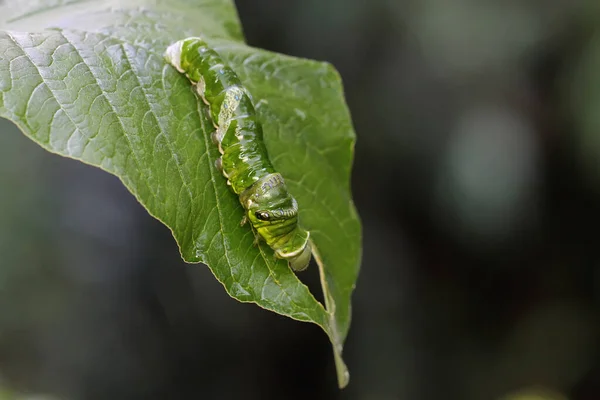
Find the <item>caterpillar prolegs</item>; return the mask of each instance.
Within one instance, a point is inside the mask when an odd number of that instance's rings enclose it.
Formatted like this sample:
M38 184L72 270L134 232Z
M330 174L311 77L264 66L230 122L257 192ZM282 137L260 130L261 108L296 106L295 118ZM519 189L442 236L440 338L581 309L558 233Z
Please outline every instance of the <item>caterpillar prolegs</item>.
M310 233L298 226L298 204L287 188L283 178L272 166L263 140L262 127L258 120L249 94L233 70L225 64L221 57L200 38L191 37L176 42L169 46L165 53L165 60L189 78L198 94L209 107L212 121L216 129L212 135L212 140L218 147L221 156L216 162L217 168L221 170L231 188L239 197L240 202L245 210L245 215L241 225L249 222L255 235L265 241L275 252L276 256L287 260L291 268L296 271L304 270L309 264L311 257Z

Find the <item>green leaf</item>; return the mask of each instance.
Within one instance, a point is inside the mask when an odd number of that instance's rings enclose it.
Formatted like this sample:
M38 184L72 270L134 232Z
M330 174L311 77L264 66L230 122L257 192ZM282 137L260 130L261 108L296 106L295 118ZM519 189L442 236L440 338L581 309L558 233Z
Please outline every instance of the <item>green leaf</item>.
M119 1L79 0L12 0L0 7L0 77L0 115L14 122L29 137L49 151L99 167L119 177L149 213L171 228L185 262L204 262L232 297L301 321L317 323L327 334L333 344L340 388L346 385L349 377L340 355L350 322L350 300L358 272L361 253L361 227L351 199L349 183L355 137L338 73L328 64L273 53L245 46L234 6L230 0L192 1L135 0L123 7ZM310 231L318 260L326 308L319 303L283 261L274 259L272 250L263 245L254 247L251 229L239 226L244 211L213 164L219 153L209 139L212 128L204 104L197 99L186 78L165 63L161 54L170 43L191 35L202 35L232 66L252 94L264 127L265 141L274 166L283 174L293 195L299 200L301 224Z

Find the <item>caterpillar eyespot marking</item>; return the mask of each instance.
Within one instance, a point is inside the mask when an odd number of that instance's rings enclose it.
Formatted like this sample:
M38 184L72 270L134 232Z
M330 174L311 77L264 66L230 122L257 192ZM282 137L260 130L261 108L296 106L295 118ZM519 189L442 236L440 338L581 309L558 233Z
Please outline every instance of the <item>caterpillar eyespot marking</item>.
M218 53L199 37L190 37L171 44L165 51L165 60L181 73L185 74L194 86L194 90L209 107L211 120L216 129L211 135L212 142L218 146L221 156L214 164L226 178L226 182L237 195L245 213L242 223L249 222L256 238L263 240L274 250L276 256L287 260L293 271L301 271L307 268L311 258L310 233L299 226L298 211L298 203L289 192L282 176L274 168L270 161L263 140L262 126L258 121L251 95L242 84L236 74L222 59ZM261 99L258 105L267 102Z
M263 211L259 211L257 212L256 213L256 217L261 220L266 221L270 220L270 216L268 212Z

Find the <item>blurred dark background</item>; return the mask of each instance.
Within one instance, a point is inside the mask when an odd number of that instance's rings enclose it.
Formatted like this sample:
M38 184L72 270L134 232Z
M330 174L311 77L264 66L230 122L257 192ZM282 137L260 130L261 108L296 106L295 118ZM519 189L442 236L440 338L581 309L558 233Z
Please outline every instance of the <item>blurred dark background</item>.
M230 299L204 265L183 265L168 229L147 215L117 179L91 167L44 152L4 120L0 123L0 379L16 390L55 395L57 399L348 399L375 400L600 399L599 323L600 290L600 2L579 0L267 0L236 2L249 44L292 55L329 61L341 71L358 138L352 186L364 229L364 256L354 301L354 317L344 354L351 373L350 387L341 392L337 390L330 344L315 325L299 323ZM306 276L314 285L316 274Z

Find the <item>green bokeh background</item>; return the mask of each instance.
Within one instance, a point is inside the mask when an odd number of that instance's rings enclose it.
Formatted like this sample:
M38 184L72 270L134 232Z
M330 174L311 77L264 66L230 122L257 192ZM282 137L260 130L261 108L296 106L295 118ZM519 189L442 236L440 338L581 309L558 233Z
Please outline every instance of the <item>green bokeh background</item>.
M66 399L164 399L168 398L480 400L500 399L527 388L539 388L540 399L600 399L599 314L600 308L600 254L597 241L600 214L600 7L593 1L387 0L267 0L260 2L236 2L249 44L288 54L329 61L341 72L358 137L352 188L364 228L363 265L354 298L354 317L344 354L352 375L350 387L339 393L328 341L316 326L296 322L230 299L205 267L183 265L168 229L148 216L116 178L91 167L46 153L3 120L0 126L0 375L13 389L54 395ZM308 273L304 279L318 289L318 276Z

